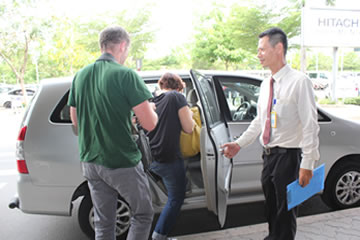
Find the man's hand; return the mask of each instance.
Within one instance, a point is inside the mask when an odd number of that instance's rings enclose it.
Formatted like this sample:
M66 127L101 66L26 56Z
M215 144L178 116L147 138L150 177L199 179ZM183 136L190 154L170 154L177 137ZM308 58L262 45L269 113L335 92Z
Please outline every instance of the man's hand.
M220 147L223 149L223 155L228 158L232 158L239 152L240 148L240 146L235 142L228 142L230 143L226 143Z
M313 175L313 171L311 170L300 168L299 175L299 184L303 187L304 187L309 184L310 181Z

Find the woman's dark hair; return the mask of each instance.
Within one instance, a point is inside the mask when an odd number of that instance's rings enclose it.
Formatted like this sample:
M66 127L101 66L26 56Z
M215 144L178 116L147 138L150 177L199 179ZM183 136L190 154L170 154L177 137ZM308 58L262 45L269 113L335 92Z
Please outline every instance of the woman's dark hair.
M165 73L160 79L158 82L160 89L170 89L180 91L183 89L185 84L181 78L181 77L176 74L170 73Z

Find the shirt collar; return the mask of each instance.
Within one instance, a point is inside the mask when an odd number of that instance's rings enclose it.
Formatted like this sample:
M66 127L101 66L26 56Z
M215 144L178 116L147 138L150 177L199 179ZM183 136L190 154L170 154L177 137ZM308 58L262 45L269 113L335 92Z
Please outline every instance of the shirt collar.
M279 71L272 76L275 81L276 82L280 82L284 77L290 70L290 66L286 64L279 70Z
M98 61L105 61L103 60L108 61L112 61L116 62L116 60L113 55L109 54L111 53L106 53L106 52L102 54L97 60Z

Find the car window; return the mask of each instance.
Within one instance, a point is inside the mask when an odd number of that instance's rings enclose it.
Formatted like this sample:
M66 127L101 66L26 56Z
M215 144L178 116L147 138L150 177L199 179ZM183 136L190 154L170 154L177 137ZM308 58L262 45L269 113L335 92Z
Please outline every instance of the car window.
M69 90L62 98L57 105L51 115L50 120L55 123L71 123L70 112L70 108L67 104L68 100ZM154 94L159 90L157 82L149 82L151 81L145 83L151 93L155 96Z
M309 73L309 77L312 78L317 78L317 73Z
M8 93L10 95L20 95L21 90L15 90Z
M330 122L331 120L325 113L319 110L318 111L318 122Z
M260 90L259 81L254 81L245 79L231 78L219 78L229 111L230 111L231 119L236 122L243 121L250 121L256 117L257 113L257 103L259 95Z
M158 83L157 84L158 79L151 79L153 80L149 80L145 81L147 87L154 97L157 96L160 90ZM193 88L192 85L191 80L188 78L183 78L181 79L185 82L186 86L183 90L182 94L185 96L186 96L188 91Z
M14 90L8 93L10 95L14 95L19 96L23 95L22 92L22 90L20 89L16 90ZM26 89L26 92L27 96L33 96L35 92L34 90Z
M160 89L157 83L158 82L147 82L146 85L154 97L158 95L158 91L160 91Z
M28 96L33 96L35 92L35 91L27 89L26 91Z
M55 108L53 112L50 117L50 120L55 123L71 123L70 112L70 108L67 104L69 93L69 91L66 92L66 93L59 102L57 106Z
M221 122L221 115L216 100L215 91L214 93L213 83L207 78L201 75L197 75L197 79L198 79L200 85L200 89L197 89L200 91L200 95L201 101L203 104L204 110L209 126L212 126L220 122Z
M11 90L11 88L6 87L2 88L4 87L0 88L0 93L5 93Z

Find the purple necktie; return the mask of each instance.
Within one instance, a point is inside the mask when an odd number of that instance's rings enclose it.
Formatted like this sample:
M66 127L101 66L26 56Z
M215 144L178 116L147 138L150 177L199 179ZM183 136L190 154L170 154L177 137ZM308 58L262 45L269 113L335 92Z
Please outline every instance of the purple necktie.
M269 143L270 139L271 120L271 110L273 98L273 83L274 81L272 77L270 80L270 91L269 95L267 111L267 115L264 132L263 135L263 141L264 145L267 145Z

